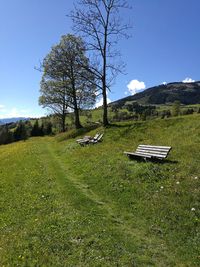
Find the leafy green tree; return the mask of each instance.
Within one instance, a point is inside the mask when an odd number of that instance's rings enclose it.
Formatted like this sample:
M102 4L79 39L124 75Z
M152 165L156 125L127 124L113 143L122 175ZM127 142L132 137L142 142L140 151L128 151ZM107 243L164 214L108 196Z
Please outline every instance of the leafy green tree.
M38 120L36 120L31 131L31 136L40 136L41 134L41 130L40 129Z
M39 130L40 136L44 136L44 126L43 121L39 129L40 131Z
M129 112L133 112L134 110L134 105L131 103L127 103L126 102L125 107Z
M180 101L176 100L176 102L175 100L172 106L172 115L174 116L178 116L180 113Z
M95 75L97 88L98 88L103 98L103 123L105 127L108 123L107 92L112 84L114 79L118 73L122 71L124 64L121 62L116 62L116 58L120 57L120 52L116 49L116 45L121 37L128 37L126 31L129 27L128 25L123 23L119 13L121 9L128 8L127 0L80 0L69 16L73 20L75 32L82 35L86 42L87 48L93 60L93 64L90 67L90 71Z
M28 138L26 129L25 124L21 121L20 121L17 126L13 134L15 142L16 141L24 140L24 141Z
M94 75L85 68L89 65L89 61L85 54L85 47L81 38L69 34L62 36L60 43L54 46L49 54L45 58L42 65L43 73L41 84L41 96L38 102L44 107L50 108L56 115L60 117L62 124L62 131L65 131L65 121L67 114L70 110L74 110L75 124L76 129L82 127L79 116L79 110L84 107L89 107L94 105L96 95L95 94L95 90Z
M63 84L64 82L55 81L51 80L44 79L44 77L43 76L41 83L41 90L40 88L41 95L39 99L39 104L46 108L50 109L58 119L60 123L61 127L61 131L65 132L66 128L65 123L67 114L69 113L68 108L69 108L68 103L68 98L67 91L64 85ZM66 86L67 82L65 82Z
M7 125L3 126L0 128L0 145L5 144L7 144L13 142L13 135L11 131L10 132Z
M31 136L32 126L31 122L29 121L31 120L28 120L24 122L25 124L27 135L27 136Z
M44 135L51 135L53 133L52 128L52 123L50 121L44 122L43 126L44 125L43 131Z
M92 112L88 110L85 115L86 115L86 119L87 123L91 123L92 119Z

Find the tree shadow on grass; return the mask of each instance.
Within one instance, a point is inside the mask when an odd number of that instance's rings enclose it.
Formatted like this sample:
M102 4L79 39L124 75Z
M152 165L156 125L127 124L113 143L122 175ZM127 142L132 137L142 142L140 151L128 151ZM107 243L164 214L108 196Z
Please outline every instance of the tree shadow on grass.
M168 164L166 163L171 164L177 164L180 162L176 160L171 160L167 159L159 162L162 164Z
M105 127L108 128L126 128L132 126L133 126L133 122L127 122L123 124L111 123L107 126Z
M154 159L156 158L152 159L154 158L150 159L145 159L141 157L139 157L128 155L130 156L128 156L130 160L134 160L138 162L151 162L157 164L176 164L180 162L176 160L163 159L165 160Z

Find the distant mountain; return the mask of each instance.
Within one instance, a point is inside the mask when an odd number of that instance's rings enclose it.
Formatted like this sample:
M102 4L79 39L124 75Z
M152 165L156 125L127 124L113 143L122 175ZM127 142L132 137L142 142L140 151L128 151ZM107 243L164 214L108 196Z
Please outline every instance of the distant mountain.
M21 120L24 121L31 119L29 118L21 117L17 117L15 118L10 118L0 119L0 125L11 123L16 122Z
M118 106L122 106L127 102L131 102L135 101L141 104L149 105L154 104L167 104L172 103L176 100L178 100L183 104L199 104L200 102L200 81L196 81L198 82L187 83L179 82L170 83L165 85L164 84L149 88L142 92L135 94L136 95L126 97L110 103L111 106L115 105Z

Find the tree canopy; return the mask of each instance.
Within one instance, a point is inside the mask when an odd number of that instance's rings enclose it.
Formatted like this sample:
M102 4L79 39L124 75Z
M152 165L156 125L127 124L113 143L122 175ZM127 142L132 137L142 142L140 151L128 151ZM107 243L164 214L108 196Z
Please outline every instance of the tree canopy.
M79 118L79 110L84 107L89 107L95 104L95 90L96 88L94 75L89 70L89 60L85 54L86 52L84 43L82 39L73 35L69 34L61 37L60 43L52 47L50 53L44 58L42 66L43 74L41 82L41 88L40 90L41 94L39 102L43 107L48 107L61 118L62 124L62 130L65 131L65 121L67 113L72 109L74 113L75 125L76 129L82 127Z

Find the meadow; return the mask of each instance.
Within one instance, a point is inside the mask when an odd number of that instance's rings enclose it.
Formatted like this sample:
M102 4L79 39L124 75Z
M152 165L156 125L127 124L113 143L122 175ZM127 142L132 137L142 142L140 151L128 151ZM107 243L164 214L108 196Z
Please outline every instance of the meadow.
M170 266L200 266L200 196L199 192L200 178L200 114L196 114L166 119L159 119L140 122L124 122L113 124L105 129L101 127L86 133L93 136L97 132L104 132L103 141L99 144L82 147L77 144L75 140L81 136L75 131L52 137L37 137L11 144L0 146L0 266L63 266ZM135 150L138 144L147 144L172 146L172 150L167 160L161 163L131 160L123 154L123 151Z

